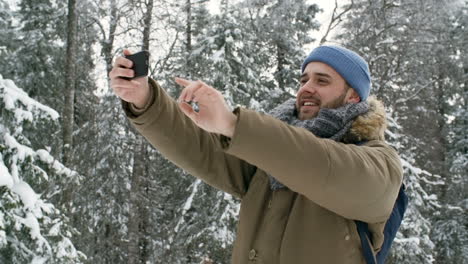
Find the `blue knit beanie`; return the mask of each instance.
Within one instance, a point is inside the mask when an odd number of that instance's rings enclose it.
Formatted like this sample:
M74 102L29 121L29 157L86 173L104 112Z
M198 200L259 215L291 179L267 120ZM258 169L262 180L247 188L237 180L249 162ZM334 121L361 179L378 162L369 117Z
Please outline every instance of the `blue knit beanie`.
M355 91L357 92L361 99L361 101L365 101L369 96L371 85L371 81L369 69L367 62L360 56L356 53L343 47L335 46L319 46L312 51L302 64L302 71L303 73L308 63L315 61L324 63L328 65L338 72Z

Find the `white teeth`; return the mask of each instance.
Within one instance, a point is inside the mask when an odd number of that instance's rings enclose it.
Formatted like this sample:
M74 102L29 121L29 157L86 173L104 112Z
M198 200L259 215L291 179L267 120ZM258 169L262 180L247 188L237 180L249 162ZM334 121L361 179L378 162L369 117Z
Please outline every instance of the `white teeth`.
M316 106L317 104L310 102L306 102L305 101L304 106Z

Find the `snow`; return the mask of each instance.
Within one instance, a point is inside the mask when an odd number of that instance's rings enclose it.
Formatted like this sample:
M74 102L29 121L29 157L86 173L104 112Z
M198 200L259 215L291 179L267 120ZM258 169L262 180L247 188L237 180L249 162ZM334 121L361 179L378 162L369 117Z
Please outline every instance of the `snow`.
M16 161L24 161L26 157L30 157L35 155L35 151L28 147L19 143L15 138L8 133L5 133L4 137L5 143L8 147L12 149L16 149L17 153L16 151L14 159Z
M7 242L7 237L5 231L1 230L0 231L0 248L2 248L7 245L8 241ZM0 222L1 220L3 224L3 219L0 219Z
M55 236L59 235L61 226L63 224L60 222L58 223L57 223L50 228L48 235L51 236Z
M213 54L212 59L215 62L219 62L223 60L224 53L224 49L222 49L217 51Z
M27 93L20 88L17 87L12 80L7 79L3 79L2 75L0 75L0 98L2 98L5 104L5 108L8 110L14 111L16 117L20 122L24 120L28 120L32 121L33 114L31 111L35 110L39 110L47 115L54 120L58 120L59 116L58 112L49 107L42 104L29 97ZM14 106L19 103L25 106L26 110L20 109Z
M47 170L51 168L58 174L76 175L77 173L67 168L53 157L48 150L43 149L35 150L30 147L31 143L23 133L23 123L32 122L37 118L43 118L47 120L57 120L59 116L55 110L41 104L28 96L23 90L19 88L10 80L4 80L0 74L0 102L11 118L4 119L0 117L0 144L1 148L0 159L0 186L7 186L5 198L10 202L8 210L4 210L4 205L0 202L0 244L0 248L4 248L8 244L12 244L21 249L14 254L22 255L26 258L31 259L29 263L40 264L49 262L53 256L52 245L59 259L74 259L81 253L76 250L71 242L67 237L71 237L69 230L63 230L60 211L55 208L53 204L45 202L25 180L34 182L27 170L32 169L32 176L48 178L47 172L36 163L39 159L49 165ZM47 239L41 234L41 230L47 230ZM48 236L59 237L60 241L54 238L50 242ZM20 237L11 233L22 233Z
M20 182L15 183L11 188L12 191L20 196L22 203L28 208L33 209L39 197L33 190L28 183L27 183L23 181L18 181Z
M396 238L393 240L397 243L413 244L418 245L420 244L420 239L416 237L411 237L409 238Z
M56 173L65 175L69 176L73 176L76 172L66 167L52 156L47 150L43 149L38 149L35 153L38 158L43 162L51 165L51 166L55 171Z
M402 164L403 168L406 168L411 171L415 174L417 175L420 174L424 174L430 176L432 175L428 172L419 168L415 167L404 159L400 159Z
M43 257L39 256L34 256L34 257L31 262L31 264L43 264L47 262L48 258Z
M389 130L387 130L386 129L385 134L389 136L393 139L397 139L398 137L398 135L394 133Z
M40 231L40 226L38 221L36 217L31 213L27 213L27 215L25 219L24 220L23 224L29 228L30 230L30 232L31 238L35 239L39 239L43 237L41 236Z
M59 243L57 252L56 254L58 258L70 257L75 258L78 256L78 252L75 249L71 241L67 238L63 238Z
M193 185L192 193L190 195L187 199L185 205L184 203L183 211L182 215L184 215L188 209L190 209L191 206L193 201L193 198L196 193L201 182L200 178L199 180L198 178Z
M192 186L192 191L188 198L187 199L182 209L181 217L180 217L179 221L176 226L174 230L176 234L178 232L181 224L183 224L184 220L184 216L187 211L191 208L194 196L197 192L199 186L201 182L201 180L199 179L197 179Z
M51 164L54 160L54 159L50 154L49 152L43 149L40 149L36 151L36 153L40 160L48 164Z
M3 161L3 158L1 152L0 155L0 186L6 186L10 188L13 184L13 179ZM1 217L0 219L1 221Z

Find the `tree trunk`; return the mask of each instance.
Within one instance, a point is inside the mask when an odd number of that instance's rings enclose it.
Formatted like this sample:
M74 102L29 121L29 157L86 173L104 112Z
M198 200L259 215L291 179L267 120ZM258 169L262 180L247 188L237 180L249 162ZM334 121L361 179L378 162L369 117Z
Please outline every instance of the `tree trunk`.
M140 184L143 177L144 169L144 161L145 151L146 147L142 137L138 135L137 140L134 149L134 154L133 171L131 181L129 212L128 231L129 235L128 254L128 263L133 264L140 263L140 249L139 247L141 235L140 228L141 224L140 211L141 205L142 205L140 196L141 188Z
M186 2L186 12L187 17L186 34L186 45L187 59L186 63L187 71L189 75L188 77L193 77L192 74L192 65L191 61L192 45L191 34L192 36L192 27L191 2L192 1L188 0Z
M107 75L107 77L112 69L112 61L113 57L112 55L113 45L115 37L115 34L118 22L117 9L117 5L115 0L111 0L110 3L110 20L109 27L108 38L103 40L102 43L102 53L104 56L106 64Z
M147 4L147 8L144 19L143 38L143 42L142 49L145 50L149 50L150 38L150 33L152 28L151 26L152 20L152 16L153 4L154 6L153 0L148 0Z
M77 25L76 4L75 0L69 0L68 5L68 17L67 25L68 29L67 34L66 68L65 70L66 74L65 79L65 99L62 117L63 119L63 163L68 167L70 167L71 152L73 145L73 135L74 113L75 82L76 44L76 31Z
M280 89L284 89L285 84L284 75L285 54L285 52L283 48L282 48L280 44L276 44L277 52L277 63L276 80Z
M149 243L148 238L149 236L147 226L149 222L149 214L147 209L148 205L146 201L148 186L148 173L146 169L145 162L147 158L147 141L140 135L136 135L137 139L134 151L134 157L133 170L131 184L130 203L128 229L129 234L128 257L128 264L145 263L149 260ZM142 50L149 50L151 26L152 20L153 0L148 0L144 17Z

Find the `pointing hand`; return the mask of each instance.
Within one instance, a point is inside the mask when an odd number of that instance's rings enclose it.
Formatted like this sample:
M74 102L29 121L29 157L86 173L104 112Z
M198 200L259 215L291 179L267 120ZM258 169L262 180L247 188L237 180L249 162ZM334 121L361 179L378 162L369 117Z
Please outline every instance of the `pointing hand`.
M237 115L233 114L221 93L212 87L201 81L192 81L181 78L175 78L175 82L184 87L179 97L179 106L183 112L201 128L209 132L221 134L232 138L237 120ZM188 102L193 102L198 104L198 111L197 113Z

